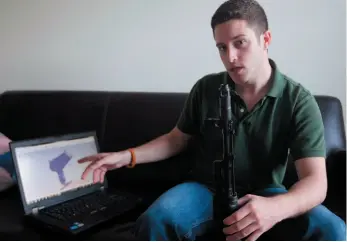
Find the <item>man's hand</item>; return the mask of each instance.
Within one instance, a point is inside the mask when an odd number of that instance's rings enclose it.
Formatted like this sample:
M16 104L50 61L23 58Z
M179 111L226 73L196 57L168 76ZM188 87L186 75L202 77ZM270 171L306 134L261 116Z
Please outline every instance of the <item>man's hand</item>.
M82 179L85 179L90 172L93 172L93 182L95 183L100 182L104 182L104 178L107 171L120 168L124 166L129 164L131 160L131 156L129 151L120 151L122 152L105 153L101 153L94 155L85 157L78 160L78 163L91 162L86 168L82 174Z
M224 224L229 227L224 227L223 231L226 236L226 240L240 240L244 238L247 240L257 240L263 233L267 231L274 226L274 225L282 220L279 207L275 204L274 200L270 197L263 197L249 194L239 199L239 203L241 208L228 217L223 220Z

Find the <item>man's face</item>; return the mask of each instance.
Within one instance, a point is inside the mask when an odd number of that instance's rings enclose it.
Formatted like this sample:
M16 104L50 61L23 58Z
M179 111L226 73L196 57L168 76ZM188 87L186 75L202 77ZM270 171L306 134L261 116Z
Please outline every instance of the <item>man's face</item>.
M269 42L269 33L260 36L255 33L254 29L250 28L245 20L230 20L230 21L217 25L214 32L214 36L222 61L232 80L237 84L242 85L253 81L256 77L258 72L266 58L264 58L266 54L266 49Z

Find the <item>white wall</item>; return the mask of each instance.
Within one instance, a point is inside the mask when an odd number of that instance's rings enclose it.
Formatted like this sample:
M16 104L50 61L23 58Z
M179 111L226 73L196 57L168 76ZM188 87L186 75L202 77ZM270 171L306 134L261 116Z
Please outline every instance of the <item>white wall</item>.
M0 0L0 91L11 89L109 90L188 92L197 79L210 72L223 70L211 33L210 18L215 10L223 0L76 0ZM268 15L273 36L273 42L270 48L270 55L278 64L281 70L308 88L315 94L323 94L337 96L346 108L346 103L345 16L346 9L345 0L260 0Z

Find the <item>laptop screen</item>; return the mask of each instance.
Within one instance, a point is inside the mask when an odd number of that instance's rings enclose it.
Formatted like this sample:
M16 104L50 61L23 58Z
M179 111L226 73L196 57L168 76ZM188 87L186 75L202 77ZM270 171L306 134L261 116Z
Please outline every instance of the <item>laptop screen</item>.
M45 205L45 201L51 201L49 204L60 202L79 195L71 196L79 190L85 190L93 186L93 172L89 173L87 178L83 180L81 178L83 172L90 163L78 163L78 160L84 157L98 153L98 148L94 135L84 137L64 138L53 140L44 140L41 142L14 147L13 151L15 159L15 163L19 179L21 184L22 199L24 198L26 206L38 204ZM70 194L70 196L65 196L65 194Z

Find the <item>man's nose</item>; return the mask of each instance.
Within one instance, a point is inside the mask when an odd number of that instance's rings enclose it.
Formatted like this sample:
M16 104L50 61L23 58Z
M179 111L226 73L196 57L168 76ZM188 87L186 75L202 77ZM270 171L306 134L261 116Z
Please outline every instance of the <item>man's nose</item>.
M233 63L237 58L237 51L236 53L235 49L230 48L228 49L227 58L228 62Z

